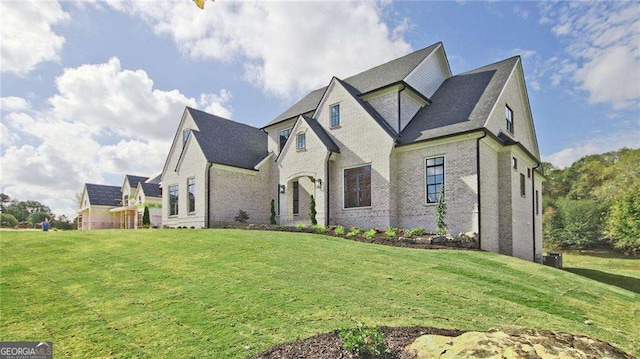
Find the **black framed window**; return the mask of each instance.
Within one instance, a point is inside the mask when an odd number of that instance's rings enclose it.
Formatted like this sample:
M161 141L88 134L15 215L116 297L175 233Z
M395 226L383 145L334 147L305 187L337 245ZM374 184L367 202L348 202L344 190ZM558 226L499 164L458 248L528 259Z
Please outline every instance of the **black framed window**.
M520 174L520 193L522 197L525 197L526 195L526 184L525 175L521 173Z
M183 146L185 145L187 141L191 131L189 130L191 129L185 129L187 130L183 130Z
M297 135L297 150L302 150L306 149L306 135L305 133L301 133Z
M169 214L170 216L179 214L178 213L178 200L179 198L178 185L172 185L174 186L169 186Z
M187 180L188 194L188 212L194 212L195 210L195 178L188 178Z
M516 157L514 157L512 158L513 168L515 170L517 170L518 166L518 161Z
M286 143L286 142L289 137L292 130L292 128L290 128L279 132L279 149L281 152L283 148Z
M505 107L506 127L509 132L513 134L514 132L513 113L513 111L508 107L510 106L505 106Z
M439 199L440 195L444 193L445 178L444 163L444 157L444 156L426 159L426 175L427 203L437 203Z
M293 194L292 192L293 198L293 214L299 214L299 183L300 182L296 181L292 183L293 190Z
M344 208L367 207L371 206L371 164L359 167L346 169L344 171Z
M340 106L341 105L338 104L331 106L331 127L335 127L340 125Z
M537 189L535 192L535 211L536 215L539 215L539 192Z

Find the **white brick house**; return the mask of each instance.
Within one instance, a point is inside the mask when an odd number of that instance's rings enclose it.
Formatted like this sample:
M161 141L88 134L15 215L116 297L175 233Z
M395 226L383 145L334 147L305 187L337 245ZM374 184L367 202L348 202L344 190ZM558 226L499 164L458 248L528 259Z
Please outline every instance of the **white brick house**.
M423 227L430 231L435 230L435 206L443 187L448 210L446 221L452 233L473 231L479 233L482 249L533 260L542 253L542 234L540 157L520 57L516 56L478 69L452 76L442 42L428 47L343 80L333 77L326 87L311 92L261 129L234 122L190 108L185 110L162 173L163 201L163 225L205 227L232 221L238 210L246 210L252 223L269 223L271 200L275 200L279 224L309 223L310 195L315 197L318 223L371 228L398 227L402 228Z

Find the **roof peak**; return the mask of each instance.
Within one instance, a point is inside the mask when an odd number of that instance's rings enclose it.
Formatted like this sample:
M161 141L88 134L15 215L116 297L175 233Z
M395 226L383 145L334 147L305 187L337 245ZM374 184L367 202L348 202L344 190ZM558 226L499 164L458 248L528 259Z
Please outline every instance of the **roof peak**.
M213 117L218 120L222 120L231 122L235 124L244 126L249 127L255 129L260 129L256 127L245 123L240 122L213 114L197 109L187 106L185 106L187 110L191 111L195 111L203 114L209 116Z

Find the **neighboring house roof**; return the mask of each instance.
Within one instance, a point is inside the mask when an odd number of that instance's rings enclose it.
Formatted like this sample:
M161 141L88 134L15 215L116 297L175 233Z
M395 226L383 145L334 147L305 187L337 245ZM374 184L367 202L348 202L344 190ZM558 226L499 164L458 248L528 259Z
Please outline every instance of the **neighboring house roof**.
M509 77L519 60L519 55L511 58L451 77L445 80L431 98L432 104L420 109L398 137L398 144L402 145L454 134L483 128L486 121Z
M356 95L367 93L401 81L432 52L441 44L440 42L370 69L345 79L343 81L352 86ZM312 91L303 98L281 114L264 127L267 127L283 121L315 110L322 98L327 86Z
M226 119L188 107L186 107L199 130L192 131L194 137L200 146L208 162L253 170L256 165L268 155L267 146L267 134L260 129L251 126Z
M340 153L340 149L320 124L314 119L310 117L306 116L302 116L306 121L309 125L312 130L329 151L337 153Z
M121 187L119 186L102 185L96 184L91 184L87 183L85 186L91 205L119 206L121 198Z
M145 196L150 197L162 197L162 196L159 185L156 183L152 183L140 182L140 184L145 195Z
M161 180L162 173L159 174L155 176L149 178L145 181L143 182L148 183L159 184Z
M139 182L144 182L148 180L149 179L148 177L132 175L125 175L125 179L126 177L131 188L136 188Z

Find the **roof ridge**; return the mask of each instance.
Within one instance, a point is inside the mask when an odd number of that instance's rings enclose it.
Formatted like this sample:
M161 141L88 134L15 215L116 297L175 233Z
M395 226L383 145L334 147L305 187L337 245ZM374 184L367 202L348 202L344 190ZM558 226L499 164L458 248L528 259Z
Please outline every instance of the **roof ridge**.
M121 186L111 185L100 184L94 183L85 183L85 185L92 185L97 186L110 187L119 188L120 190Z
M241 125L252 128L253 129L261 130L260 128L244 123L213 114L197 109L187 106L185 107L189 110L193 110L207 115L212 116L218 119L223 120L229 121L235 124Z
M473 69L454 75L455 76L468 74L477 71L506 62L515 59L521 59L521 55L515 55L508 58L491 63L477 68Z

